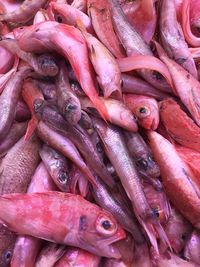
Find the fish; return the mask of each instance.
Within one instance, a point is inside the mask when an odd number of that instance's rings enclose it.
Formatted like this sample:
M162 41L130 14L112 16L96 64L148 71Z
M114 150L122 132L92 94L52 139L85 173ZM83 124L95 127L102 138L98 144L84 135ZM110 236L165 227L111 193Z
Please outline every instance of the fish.
M95 70L97 77L96 77L99 84L103 92L104 98L110 98L108 97L119 99L121 99L122 95L121 88L121 72L117 63L114 57L108 49L95 37L91 34L87 32L83 25L82 25L78 21L78 25L82 33L85 38L89 51L89 56Z
M125 103L125 104L134 114L138 120L138 123L144 128L150 130L154 130L158 127L159 121L159 114L158 105L157 101L153 98L147 96L130 94L123 94L123 99Z
M18 71L8 82L1 95L0 96L0 104L1 108L0 113L0 139L2 142L2 139L6 136L9 131L11 127L15 117L15 113L16 105L18 101L22 87L23 79L27 76L30 71L30 70L25 68L23 69Z
M57 243L79 247L97 255L107 257L120 258L120 252L114 247L115 242L125 238L125 233L123 230L117 223L113 216L108 212L91 203L80 196L67 193L49 191L49 192L26 194L8 194L0 197L0 220L11 229L14 231L24 235L29 235Z
M0 46L1 46L5 48L13 54L18 56L21 59L25 61L29 64L31 68L33 68L35 72L41 75L46 76L55 77L58 73L58 68L55 56L52 54L48 53L44 53L40 55L35 55L32 53L26 52L20 48L16 40L14 39L9 38L5 37L1 37L0 42Z
M45 143L46 143L61 153L75 164L81 172L89 180L93 182L94 178L92 173L84 161L79 152L75 146L68 138L63 136L52 129L47 125L44 122L40 121L37 127L37 133L40 138Z
M65 192L69 192L69 168L67 159L61 154L57 151L45 144L44 144L40 150L39 154L46 168L54 182L61 191Z
M57 89L56 87L57 95L57 102L59 110L66 120L68 122L73 125L76 125L81 118L81 105L79 100L75 93L72 90L69 81L68 76L68 72L64 62L60 62L60 69L59 74L56 79L56 83Z
M155 161L154 161L152 153L149 147L139 133L131 133L127 131L128 132L124 132L126 142L129 152L135 161L139 171L143 173L152 177L158 177L160 176L160 172L159 167Z
M109 10L109 8L108 1L104 0L99 1L95 0L87 0L87 5L88 13L91 19L92 25L95 31L95 32L99 39L116 58L120 58L124 57L125 53L125 52L114 30L112 23L112 16Z
M120 5L117 0L109 0L108 3L109 3L109 7L111 14L114 28L121 42L125 49L128 56L139 55L153 55L149 46L143 39L142 37L133 26L128 21ZM157 75L157 74L150 70L144 70L144 69L137 72L148 82L156 88L159 89L163 91L169 91L170 89L169 85L167 83L161 75Z
M84 13L80 10L76 8L71 5L64 3L66 4L64 4L53 2L50 3L50 8L51 8L55 18L55 20L61 23L63 23L74 26L77 26L77 21L80 20L83 24L87 31L93 33L94 31L92 27L91 21L89 17Z
M200 235L199 231L195 230L194 229L191 235L187 241L187 242L184 249L184 257L188 260L198 265L200 264L199 247L200 249Z
M175 5L175 0L165 0L161 2L160 14L160 19L159 23L160 29L160 35L163 46L169 57L171 58L179 64L184 68L196 78L197 78L197 71L194 60L193 59L190 52L180 25L177 20Z
M31 26L27 26L20 29L20 28L14 30L14 34L21 48L22 49L28 52L33 52L56 51L63 55L70 63L83 90L93 103L103 118L108 115L104 105L100 99L96 90L96 85L94 79L94 75L92 67L90 62L86 43L81 33L78 29L73 26L68 25L51 21L47 21ZM77 58L77 52L80 55Z
M162 101L159 103L160 117L162 122L168 133L175 141L183 146L190 148L196 151L200 152L200 143L199 141L200 129L195 123L187 114L187 113L183 111L176 101L172 99L169 99Z
M112 125L107 125L101 120L94 118L93 120L94 126L98 133L103 143L105 151L108 157L115 169L125 190L128 197L131 201L133 210L137 219L138 219L145 231L155 252L158 253L158 249L156 237L156 232L158 231L161 238L164 242L168 243L161 225L159 223L156 218L155 214L149 205L143 190L139 174L137 170L136 166L131 157L126 146L125 141L121 132L118 128ZM120 157L117 155L121 155Z
M132 76L134 75L130 75L123 73L121 74L122 80L122 93L127 93L131 94L144 95L155 98L157 100L164 100L165 98L169 98L170 96L169 94L162 92L162 91L155 88L145 81L138 77Z
M31 236L27 236L19 235L16 240L12 257L11 264L12 267L34 267L36 259L41 249L43 244L42 240ZM40 162L35 171L33 175L27 191L27 193L29 193L51 191L57 190L57 188L53 182L53 181L42 162Z
M195 122L200 126L200 120L199 122L200 114L199 105L200 85L199 81L194 78L196 77L194 77L181 66L170 58L168 58L161 46L157 43L156 44L157 50L160 58L167 66L171 75L174 85L174 89L177 96L179 96L182 102L186 107L190 113Z
M139 228L136 220L134 217L127 208L116 199L114 198L109 190L105 184L96 176L97 184L97 186L92 188L92 193L95 200L97 204L106 210L108 210L117 220L123 228L124 229L131 233L136 243L140 244L144 242L144 238Z
M115 186L114 185L114 182L112 177L107 170L104 164L98 155L96 147L93 144L87 131L83 129L80 125L72 126L69 124L67 124L60 114L57 111L55 107L53 110L53 108L49 106L45 106L43 110L42 115L42 120L49 125L49 126L68 138L69 138L79 150L89 167L98 175L103 179L105 183L111 187ZM92 175L91 177L90 175L90 182L94 184L95 184L95 180Z
M132 132L136 132L138 131L138 127L137 122L135 117L129 108L121 101L114 99L111 98L107 99L101 98L104 103L105 106L109 115L107 118L108 121L123 128ZM82 109L86 111L95 111L95 107L89 99L85 97L79 97L81 104Z
M199 214L200 205L199 190L197 186L192 179L192 174L189 168L179 156L174 146L170 142L155 131L148 131L148 137L153 154L154 157L160 168L161 175L164 188L167 195L171 201L174 206L183 214L188 221L192 223L195 227L200 228L200 219Z
M68 248L66 252L62 257L55 265L55 267L70 267L72 266L77 267L81 266L94 267L99 267L100 265L101 257L97 256L86 251L82 249L78 248L74 248L70 247L72 248Z
M65 246L58 245L54 243L48 243L41 251L38 257L34 266L37 267L51 267L55 266L56 262L65 254L66 248Z
M24 23L30 20L40 8L44 6L47 2L47 0L40 0L42 1L34 0L26 0L15 10L4 14L0 14L0 21L5 21L11 23Z
M44 102L44 98L42 93L38 87L37 83L34 80L30 79L26 79L23 84L22 91L22 96L25 102L28 106L32 116L30 121L29 121L25 136L25 140L28 140L35 130L37 126L38 122L38 117L37 119L36 114L38 110L42 106Z

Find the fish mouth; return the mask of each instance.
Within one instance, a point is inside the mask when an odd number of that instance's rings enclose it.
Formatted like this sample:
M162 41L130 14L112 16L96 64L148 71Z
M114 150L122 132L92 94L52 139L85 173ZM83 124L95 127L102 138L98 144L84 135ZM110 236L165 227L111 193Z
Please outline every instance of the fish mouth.
M115 233L115 235L111 237L104 240L98 240L96 244L97 244L97 246L100 250L101 256L112 258L119 259L121 258L121 254L119 250L115 244L116 242L121 240L125 238L126 236L126 235L125 231L121 228Z

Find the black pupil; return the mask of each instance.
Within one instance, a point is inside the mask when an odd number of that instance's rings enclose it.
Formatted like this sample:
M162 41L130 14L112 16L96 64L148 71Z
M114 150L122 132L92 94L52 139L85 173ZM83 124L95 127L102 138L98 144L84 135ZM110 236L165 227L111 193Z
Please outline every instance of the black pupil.
M69 113L77 108L73 105L69 103L69 105L68 103L65 109L67 113Z
M146 108L145 107L141 107L139 110L140 113L146 113Z
M106 230L110 229L111 227L111 223L107 220L106 220L102 222L102 227Z
M183 239L181 240L186 240L187 236L186 234L182 234L181 238Z
M61 16L58 15L56 18L57 22L62 23L62 21L63 21Z
M59 175L59 179L61 183L66 183L67 181L68 176L67 173L64 172Z
M155 215L155 216L159 218L160 213L159 215L159 209L158 208L154 208L153 211L153 212Z
M12 254L11 253L10 251L5 251L4 254L4 256L3 256L7 264L8 263L9 263L11 259Z

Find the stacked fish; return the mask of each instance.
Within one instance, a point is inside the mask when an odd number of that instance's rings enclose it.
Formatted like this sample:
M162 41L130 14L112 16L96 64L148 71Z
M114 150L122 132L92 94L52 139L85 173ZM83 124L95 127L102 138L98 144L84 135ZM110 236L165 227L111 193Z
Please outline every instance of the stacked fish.
M34 0L16 1L0 0L0 192L0 267L71 267L143 267L200 266L200 75L200 0L68 0Z

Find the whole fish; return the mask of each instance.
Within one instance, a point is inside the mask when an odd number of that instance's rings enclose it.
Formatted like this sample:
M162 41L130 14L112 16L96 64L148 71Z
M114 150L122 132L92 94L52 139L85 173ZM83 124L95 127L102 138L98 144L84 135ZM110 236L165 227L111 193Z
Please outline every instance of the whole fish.
M100 257L90 253L82 249L78 248L74 248L70 247L72 248L68 248L66 252L62 257L55 265L55 267L72 267L70 266L77 267L85 266L90 267L100 267L100 263L101 259Z
M61 113L68 122L73 125L77 124L77 123L81 118L81 105L79 100L75 93L72 90L69 81L68 76L68 72L64 62L60 62L60 70L56 80L57 92L57 101L58 107Z
M159 113L157 101L153 98L147 96L130 94L124 94L123 97L125 104L134 114L138 120L139 124L146 129L150 129L154 130L158 127L159 121Z
M26 132L27 124L26 122L14 122L10 129L10 130L7 135L1 143L0 146L0 157L4 156L18 140L23 136L24 136L25 132Z
M21 59L27 62L34 70L37 73L44 76L56 76L58 72L58 68L56 60L54 55L46 53L44 54L39 55L35 55L31 53L26 52L21 49L20 48L16 40L11 38L1 37L0 44L0 46L4 47L11 52L11 53L16 55Z
M100 256L119 258L120 254L117 248L115 248L114 243L124 238L125 234L121 227L117 223L113 216L108 212L89 202L80 196L67 193L49 191L49 192L26 194L15 194L5 195L0 197L0 220L11 229L16 232L33 236L53 242L83 248L90 252Z
M188 167L180 157L176 151L174 146L166 139L159 134L153 131L148 132L148 137L150 141L150 144L154 157L160 168L163 185L167 195L173 204L195 227L200 228L200 218L199 214L200 206L200 197L199 190L195 184L192 179L192 174Z
M200 234L197 230L193 230L193 231L189 239L186 244L185 248L184 249L184 257L188 260L199 265L200 263L200 257L199 253L200 245Z
M168 99L159 103L160 115L162 122L166 129L169 135L178 143L184 146L195 150L199 152L200 152L200 140L199 142L200 129L194 122L180 107L173 99Z
M65 192L69 192L68 179L69 181L69 172L67 159L61 154L55 150L48 146L44 144L41 149L39 153L42 160L51 177L57 186L60 190Z
M57 111L57 110L47 106L43 108L42 119L42 120L52 127L54 129L71 140L78 149L83 156L85 160L88 165L97 175L103 179L105 183L112 187L114 186L114 183L113 179L107 170L104 164L101 160L99 156L96 148L93 144L88 133L82 128L78 125L74 126L67 124L60 114ZM90 177L90 181L95 184L95 179Z
M158 177L160 176L160 172L159 167L153 158L152 153L150 149L147 145L142 137L139 133L135 133L125 132L125 136L127 147L137 166L140 172L144 174L149 175L152 177Z
M162 100L169 97L171 96L166 93L162 92L162 91L155 88L151 85L145 81L140 78L130 75L124 73L123 72L121 76L122 78L122 93L127 93L140 95L144 95L155 98L157 100Z
M133 26L128 21L123 11L118 2L118 0L110 0L108 1L115 30L121 42L125 49L128 56L139 55L153 55L150 48ZM142 77L152 85L157 88L163 91L169 91L170 88L166 81L165 81L161 75L157 75L157 74L150 70L141 70L139 72Z
M52 243L48 243L41 251L34 266L37 267L51 267L55 266L56 262L63 256L66 250L66 247L64 246L59 245Z
M0 21L4 21L14 23L24 23L30 20L40 8L46 4L47 0L40 0L42 1L34 0L26 0L15 10L4 14L0 14Z
M160 58L167 66L171 75L175 87L175 91L176 93L180 98L182 102L186 107L189 111L196 123L200 126L200 111L199 107L200 105L199 101L200 97L200 84L198 80L197 80L188 72L181 66L177 63L171 59L167 57L165 53L161 47L157 42L156 44L157 50Z
M121 44L118 38L117 37L112 24L112 17L110 12L109 9L108 1L104 0L99 1L97 0L89 0L87 1L88 13L91 19L92 25L99 39L109 50L115 57L119 58L124 57L125 53Z
M171 246L176 254L180 253L185 246L187 241L190 236L192 229L192 227L190 223L174 208L172 208L170 214L169 219L168 221L164 227L167 237L168 236ZM164 251L166 248L167 247L162 247L163 244L161 244L161 251L164 252Z
M36 258L42 246L42 240L34 237L28 236L18 236L15 245L14 249L11 263L11 267L34 267L35 265ZM41 162L36 169L32 177L31 182L29 186L27 191L28 193L41 192L56 190L57 188L53 182L52 179L48 173L43 163Z
M184 35L182 31L181 27L177 20L176 13L175 4L175 0L164 0L161 2L160 17L160 35L162 42L163 46L169 57L176 61L177 63L181 65L190 73L196 78L197 78L197 70L193 59L190 52L187 44L184 38Z
M0 96L0 107L1 105L0 114L0 140L1 140L6 136L10 129L15 117L15 113L16 107L20 94L22 87L23 80L27 75L30 71L31 70L24 68L26 69L19 70L8 82L1 95Z
M112 98L107 99L101 98L107 110L109 117L107 117L108 121L125 129L130 131L135 132L139 129L138 128L135 117L131 111L123 102L115 99L110 99ZM85 97L81 97L80 100L82 109L86 111L91 111L95 110L95 107L89 99Z
M91 64L89 60L87 45L80 31L75 27L59 23L52 21L48 21L31 26L27 26L22 29L19 28L14 30L15 37L18 41L20 48L28 52L34 52L53 51L55 50L63 55L70 63L82 88L86 94L90 99L97 109L103 118L108 115L103 103L99 98L95 86L94 75ZM77 58L77 52L80 55Z
M89 33L81 26L81 30L86 40L89 51L89 56L94 68L97 75L97 79L100 86L103 92L105 98L111 97L119 99L122 97L121 88L121 72L117 63L114 57L106 47L96 38L91 34Z
M115 199L109 191L109 190L103 182L97 177L95 177L97 181L97 186L92 188L92 193L95 200L97 204L106 210L108 210L116 219L124 229L131 233L133 237L135 242L140 244L144 242L144 238L137 224L136 220L129 210L116 199Z
M53 130L47 125L44 122L40 121L37 127L37 133L40 138L46 143L61 153L66 157L70 159L79 169L87 178L91 182L95 180L90 170L83 160L79 152L75 146L69 139L65 137Z
M111 125L107 125L102 121L95 118L93 120L95 129L96 129L104 145L105 151L108 157L115 169L125 190L127 195L131 201L134 212L141 225L142 225L147 234L154 249L158 254L158 250L156 238L156 232L159 231L160 238L167 242L165 235L162 228L159 224L156 218L156 215L151 208L148 203L143 190L138 172L136 166L132 160L127 148L122 134L119 129Z

